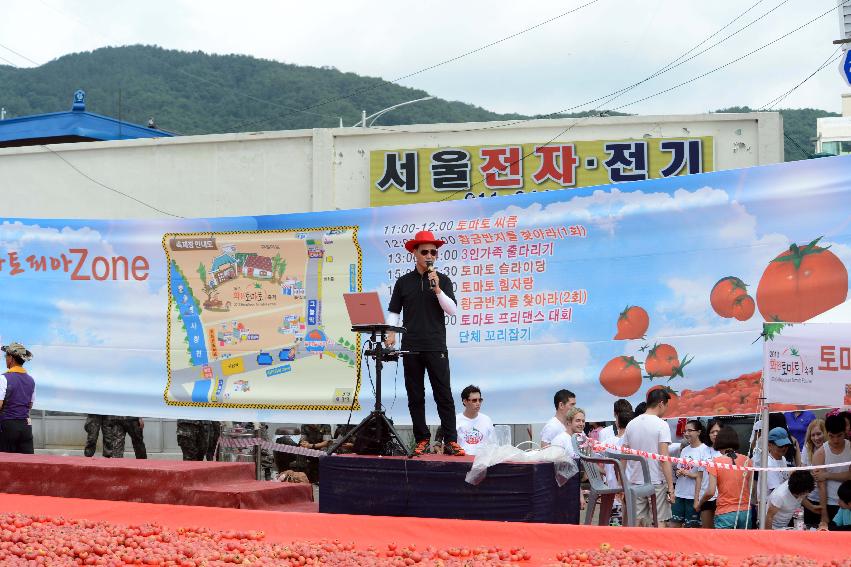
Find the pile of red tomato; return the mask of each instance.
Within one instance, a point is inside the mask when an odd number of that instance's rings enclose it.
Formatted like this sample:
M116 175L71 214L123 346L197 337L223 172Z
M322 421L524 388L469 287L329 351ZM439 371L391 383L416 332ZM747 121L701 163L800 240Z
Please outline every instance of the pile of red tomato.
M372 547L357 549L354 543L335 541L303 542L284 544L264 542L265 533L257 531L220 531L207 528L167 528L154 524L124 526L102 522L18 514L0 514L0 565L8 566L123 565L165 565L185 567L236 564L291 567L304 565L401 567L414 564L440 565L445 567L478 566L487 567L508 566L530 560L530 553L522 548L482 547L476 548L460 547L438 548L428 545L419 550L416 545L398 546L392 543L381 549Z
M156 524L124 525L56 517L15 514L0 514L0 566L165 565L181 567L239 565L292 567L304 565L402 567L413 565L426 565L434 567L511 567L528 563L532 558L530 552L518 547L444 547L388 544L381 547L358 548L355 544L336 541L298 542L287 544L265 542L265 533L258 531L223 531L200 527L170 529ZM728 558L709 554L633 549L629 544L618 550L603 542L598 549L572 549L557 553L555 566L730 566ZM756 556L743 561L742 567L782 566L797 567L851 567L851 559L844 558L823 563L791 556Z
M705 416L756 413L758 401L761 395L761 371L741 375L734 379L721 381L714 385L701 390L683 390L677 395L672 396L667 413L668 416Z
M660 551L656 550L637 550L628 545L620 549L613 549L608 543L602 543L598 549L594 550L573 549L558 553L556 557L560 565L579 566L644 566L648 567L669 566L675 565L684 567L697 566L725 566L729 564L727 558L709 554Z
M847 567L851 566L851 559L837 559L821 563L817 561L796 556L790 555L774 555L770 556L762 555L758 555L747 559L742 563L742 567Z
M690 553L652 550L637 550L628 545L619 550L613 549L608 543L602 543L598 549L573 549L558 553L556 566L594 566L617 567L637 566L656 567L684 567L725 566L730 565L728 558L720 556L695 552ZM851 559L837 559L821 563L815 560L789 555L757 555L741 561L741 567L851 567Z

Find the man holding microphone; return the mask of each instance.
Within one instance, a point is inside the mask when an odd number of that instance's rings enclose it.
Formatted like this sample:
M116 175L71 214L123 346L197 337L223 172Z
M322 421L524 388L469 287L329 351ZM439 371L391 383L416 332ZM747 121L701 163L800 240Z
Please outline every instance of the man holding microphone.
M454 400L451 391L444 314L452 315L456 314L456 302L449 277L434 270L433 265L437 257L438 249L446 242L436 239L431 231L420 231L410 240L405 243L405 248L414 255L416 263L413 270L401 276L395 283L388 308L388 325L398 325L401 313L406 332L402 339L401 349L413 352L403 358L405 382L416 444L414 455L419 456L429 451L430 434L425 417L425 396L424 377L427 370L444 435L444 453L462 457L465 453L457 442ZM396 340L395 333L389 331L385 340L388 347L394 347Z

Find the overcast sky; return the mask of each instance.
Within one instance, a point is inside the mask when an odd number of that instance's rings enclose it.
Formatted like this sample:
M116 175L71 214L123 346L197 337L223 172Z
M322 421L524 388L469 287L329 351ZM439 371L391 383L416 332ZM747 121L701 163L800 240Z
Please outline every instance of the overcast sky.
M238 53L300 65L335 67L340 70L392 80L493 43L588 3L585 7L493 46L399 81L402 85L421 88L438 97L475 104L494 111L528 114L590 109L602 103L580 105L644 79L705 39L755 4L752 10L698 49L703 49L757 19L753 25L698 57L635 88L603 106L641 114L699 113L738 104L759 108L803 80L835 52L831 42L840 35L836 9L797 32L732 65L682 87L635 104L628 104L718 67L789 32L835 6L841 0L716 0L708 3L691 0L587 0L519 2L468 0L409 2L374 0L325 2L148 0L142 3L117 0L5 0L0 18L0 63L29 67L67 54L110 45L151 44L173 49L225 54ZM835 61L782 101L781 107L812 107L839 112L841 93L849 90L841 80Z

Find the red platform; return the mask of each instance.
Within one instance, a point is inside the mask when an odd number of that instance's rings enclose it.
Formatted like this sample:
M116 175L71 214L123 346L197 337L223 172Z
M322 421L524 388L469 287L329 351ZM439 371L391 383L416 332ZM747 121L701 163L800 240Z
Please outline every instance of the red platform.
M0 492L44 496L68 497L103 500L270 510L315 511L312 485L255 481L255 466L251 463L233 463L91 458L41 455L27 455L0 453Z
M554 565L555 554L568 548L597 549L603 542L618 547L628 544L639 550L694 551L723 555L730 559L730 567L737 567L744 558L758 554L789 554L821 561L846 558L851 547L851 532L758 531L728 530L626 528L414 518L336 515L309 513L285 513L257 510L211 509L194 506L179 506L0 494L0 512L14 512L111 522L124 525L151 522L172 528L184 526L207 527L220 530L264 530L269 542L278 543L332 539L356 543L357 547L416 544L434 544L440 547L498 545L504 548L519 546L532 552L532 560L523 566Z

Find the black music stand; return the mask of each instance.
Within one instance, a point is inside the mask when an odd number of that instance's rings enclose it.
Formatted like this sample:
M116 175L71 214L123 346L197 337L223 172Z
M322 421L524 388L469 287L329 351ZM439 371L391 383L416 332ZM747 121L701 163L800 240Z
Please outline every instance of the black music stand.
M391 439L395 439L409 459L413 456L411 449L407 447L392 423L386 416L381 404L381 376L384 361L397 361L400 356L407 353L403 351L384 348L385 334L389 331L404 333L406 328L382 324L370 324L366 325L352 325L352 332L369 333L371 342L375 345L372 349L366 351L365 355L374 359L376 371L376 392L374 409L354 428L329 447L327 454L333 454L346 442L368 427L374 427L379 443L384 437L384 430L388 432Z

